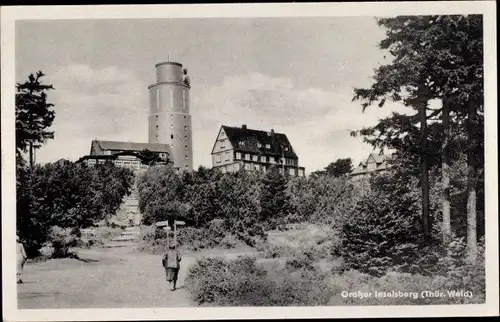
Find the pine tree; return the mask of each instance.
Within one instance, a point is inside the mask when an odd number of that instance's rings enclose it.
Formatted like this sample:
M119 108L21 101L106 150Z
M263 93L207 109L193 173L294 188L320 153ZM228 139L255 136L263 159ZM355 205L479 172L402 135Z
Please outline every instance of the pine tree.
M287 216L289 215L290 205L290 201L287 192L287 181L284 176L280 174L277 167L270 167L270 168L262 179L262 184L260 196L260 202L261 210L260 217L263 222L267 224L269 229L275 229L280 222Z
M364 129L358 133L370 137L364 140L376 147L397 147L403 153L416 153L421 156L420 174L423 195L423 221L426 217L426 202L425 171L435 152L440 153L442 168L442 187L443 241L447 241L451 235L449 183L448 169L451 162L450 139L450 129L456 127L468 136L467 154L469 167L468 184L469 204L467 212L469 231L469 249L474 253L476 239L475 235L476 189L480 160L483 153L481 139L483 100L482 16L404 16L378 20L379 25L386 28L386 37L380 44L380 48L388 50L394 59L391 63L381 66L375 70L375 83L368 89L356 89L354 99L363 99L363 110L377 101L379 107L384 106L386 100L402 102L417 109L418 113L414 117L396 114L383 120L375 127ZM416 124L420 121L420 128L419 152L407 143L415 141L408 136L415 133ZM434 99L442 100L442 108L424 111L423 104ZM426 126L425 117L429 120L441 116L439 125L432 124L432 130L438 130L437 136ZM423 103L414 105L415 100Z
M40 70L36 75L30 74L27 82L16 85L16 94L15 98L16 110L16 152L18 156L22 156L22 152L29 152L30 156L30 166L33 167L34 163L34 150L38 148L49 139L54 139L54 132L46 130L52 125L55 118L55 112L52 110L53 104L47 102L47 92L54 89L52 85L46 85L41 82L41 78L45 76Z

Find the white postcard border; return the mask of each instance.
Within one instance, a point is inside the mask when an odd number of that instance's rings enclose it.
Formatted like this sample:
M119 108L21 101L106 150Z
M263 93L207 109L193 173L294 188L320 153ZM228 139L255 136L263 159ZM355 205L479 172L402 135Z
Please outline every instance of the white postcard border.
M1 116L2 133L1 138L2 190L2 272L4 299L3 305L4 321L29 321L134 320L198 319L289 318L350 317L457 316L475 316L498 315L498 180L497 133L496 9L494 1L459 1L369 3L261 4L161 5L85 6L56 6L2 7L1 16ZM397 306L344 306L322 307L283 307L193 308L101 309L65 309L17 310L15 274L15 245L15 166L14 113L15 65L15 21L29 19L131 19L172 18L273 17L380 16L435 14L464 14L484 14L485 90L485 136L486 206L486 304L475 305Z

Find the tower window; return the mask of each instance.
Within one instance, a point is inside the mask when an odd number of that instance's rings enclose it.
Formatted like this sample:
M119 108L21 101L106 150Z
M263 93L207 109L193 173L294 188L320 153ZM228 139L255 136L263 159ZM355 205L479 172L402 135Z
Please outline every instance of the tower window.
M188 146L186 144L185 148L186 152L188 150Z
M187 119L187 116L184 116L184 119Z
M187 134L186 136L185 134L185 140L189 139L188 138Z
M188 155L186 155L185 157L186 161L188 159Z
M173 128L173 124L171 124L170 127Z
M173 133L172 135L171 133L171 139L175 138L174 137Z
M187 126L185 124L184 128L186 132L187 130Z

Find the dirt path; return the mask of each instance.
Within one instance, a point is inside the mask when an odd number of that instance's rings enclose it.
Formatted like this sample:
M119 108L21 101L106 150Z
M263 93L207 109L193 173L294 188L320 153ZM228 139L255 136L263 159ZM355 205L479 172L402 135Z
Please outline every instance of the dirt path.
M153 255L137 252L132 247L121 248L83 250L78 253L83 258L92 259L98 261L87 263L71 259L50 260L46 262L27 264L23 274L24 284L18 284L18 307L22 309L91 308L122 308L179 307L196 306L190 301L188 292L184 286L184 282L188 268L194 263L195 258L186 253L183 257L181 269L179 275L178 288L175 292L170 291L170 285L166 282L160 255Z

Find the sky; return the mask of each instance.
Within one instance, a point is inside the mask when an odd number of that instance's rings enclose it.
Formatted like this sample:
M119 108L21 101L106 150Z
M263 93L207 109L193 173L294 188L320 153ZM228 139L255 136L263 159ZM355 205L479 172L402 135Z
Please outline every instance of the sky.
M155 64L167 60L180 62L188 69L192 86L190 94L193 129L194 167L211 165L211 150L221 125L238 126L246 124L248 128L285 133L299 157L299 164L305 167L307 173L322 169L338 158L352 158L355 165L368 157L372 147L349 135L349 131L376 124L378 119L388 115L393 111L406 112L404 107L393 105L384 108L370 107L363 114L360 102L352 102L353 88L370 86L374 68L384 62L384 53L377 46L385 32L371 17L216 18L77 20L16 21L16 82L24 82L29 74L41 70L46 74L45 82L54 85L55 90L49 92L48 100L55 105L56 118L52 127L56 136L37 151L37 162L44 163L66 158L74 161L90 152L92 139L147 142L147 120L149 101L147 86L155 81Z

